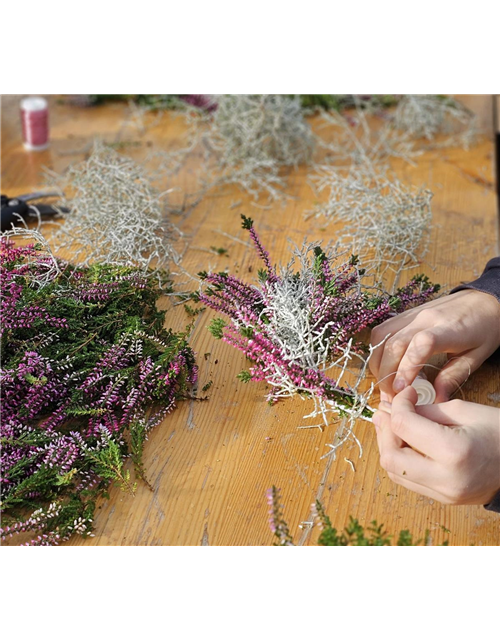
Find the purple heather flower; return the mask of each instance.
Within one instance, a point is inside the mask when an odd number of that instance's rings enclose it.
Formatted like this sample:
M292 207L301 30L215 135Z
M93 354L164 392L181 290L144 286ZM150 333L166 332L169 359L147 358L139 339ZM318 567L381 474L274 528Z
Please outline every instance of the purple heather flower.
M179 95L179 98L186 103L205 111L211 112L217 109L217 103L214 98L210 95L198 94L188 94L186 95Z

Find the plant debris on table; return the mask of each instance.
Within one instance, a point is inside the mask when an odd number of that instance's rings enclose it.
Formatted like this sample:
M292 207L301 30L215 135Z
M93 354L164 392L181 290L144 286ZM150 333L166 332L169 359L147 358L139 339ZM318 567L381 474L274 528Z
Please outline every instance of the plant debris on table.
M372 521L368 527L363 527L358 520L350 516L348 525L340 533L333 526L320 501L316 500L313 506L313 512L321 532L317 542L318 546L392 546L392 537L376 521ZM274 485L266 492L269 509L269 522L271 530L277 539L272 546L295 546L288 525L283 516L283 507L279 490ZM430 542L430 533L427 529L424 539L415 539L412 533L408 530L401 530L396 542L396 546L416 546L423 545L428 546ZM444 541L441 546L448 546L448 541ZM310 521L309 526L315 524Z

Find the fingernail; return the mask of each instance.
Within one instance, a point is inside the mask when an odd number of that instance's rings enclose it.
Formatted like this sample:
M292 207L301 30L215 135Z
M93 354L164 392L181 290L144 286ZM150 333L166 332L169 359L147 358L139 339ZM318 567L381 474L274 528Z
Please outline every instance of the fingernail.
M379 409L385 410L386 411L390 413L392 408L392 404L390 402L382 401L379 404Z
M445 403L449 401L450 401L450 397L446 395L440 395L438 392L436 395L436 400L435 398L434 404L438 404Z
M380 426L381 421L381 417L379 412L375 412L373 415L372 419L374 424L378 427Z
M394 392L398 393L404 390L407 385L405 380L403 377L397 376L394 382L393 386Z
M448 392L448 390L440 385L435 385L436 395L435 403L441 403L448 402L451 398L452 393Z

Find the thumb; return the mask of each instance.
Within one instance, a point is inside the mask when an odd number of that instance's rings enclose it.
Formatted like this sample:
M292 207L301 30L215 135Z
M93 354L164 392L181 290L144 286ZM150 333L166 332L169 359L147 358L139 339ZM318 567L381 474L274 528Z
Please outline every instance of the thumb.
M392 407L392 411L393 413L396 406L396 410L401 410L406 411L410 413L416 413L416 403L418 399L418 395L415 389L411 385L397 394L393 400Z
M436 392L436 398L435 403L447 402L451 397L465 382L473 371L477 368L476 359L472 350L467 357L462 356L451 358L441 370L434 381L434 385Z

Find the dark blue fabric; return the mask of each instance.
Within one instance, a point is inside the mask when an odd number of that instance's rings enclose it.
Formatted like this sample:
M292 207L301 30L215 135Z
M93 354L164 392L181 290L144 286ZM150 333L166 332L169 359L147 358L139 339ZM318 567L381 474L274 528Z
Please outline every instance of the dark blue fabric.
M480 277L471 283L460 285L452 290L453 293L466 289L473 289L493 295L500 303L500 256L490 260L487 264L483 273ZM484 505L485 509L495 512L500 513L500 490L488 505ZM498 359L500 355L500 349L491 357ZM500 476L500 468L499 473Z
M500 491L499 491L488 505L484 505L485 509L495 512L500 513Z
M500 256L490 260L487 264L483 273L478 279L467 284L460 285L452 290L451 294L466 289L473 289L493 295L500 303Z

